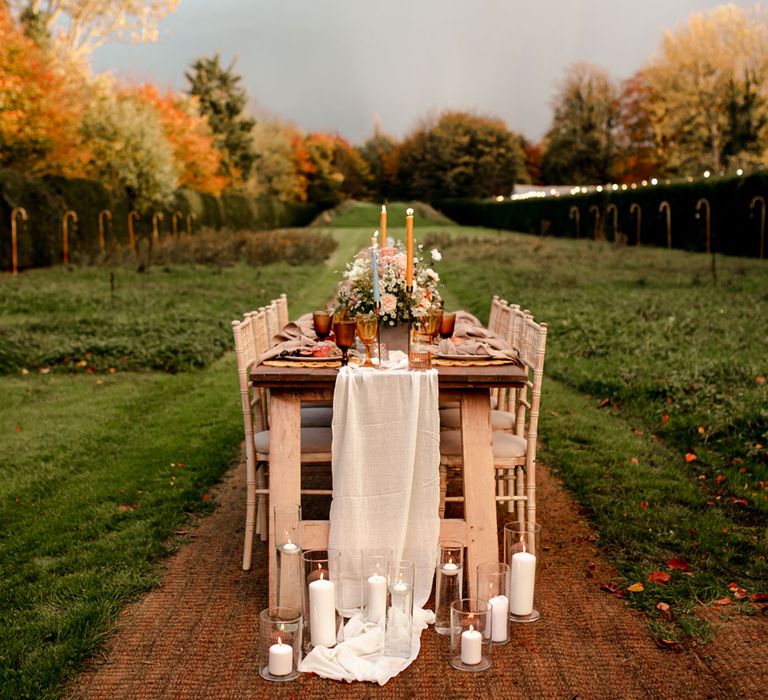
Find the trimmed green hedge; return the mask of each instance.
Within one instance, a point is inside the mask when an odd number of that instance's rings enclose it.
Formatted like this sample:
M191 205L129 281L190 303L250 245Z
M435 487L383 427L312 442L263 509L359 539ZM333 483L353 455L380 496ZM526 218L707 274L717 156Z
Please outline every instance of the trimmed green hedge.
M123 193L112 193L96 181L55 177L32 178L13 170L0 169L0 270L11 270L11 212L14 207L23 207L29 216L28 221L17 220L18 266L24 268L50 265L62 260L62 217L69 208L77 213L78 223L69 226L70 259L90 257L98 252L98 215L103 208L112 211L112 221L105 223L106 246L128 243L128 215L132 208L128 197ZM159 234L161 238L171 234L173 212L178 211L183 215L178 219L178 232L186 232L187 215L192 215L193 232L203 228L242 230L259 230L306 225L317 215L317 207L309 204L287 204L268 198L254 199L238 195L224 195L220 198L190 190L182 189L176 192L174 207L161 210L164 219L159 222ZM152 234L153 211L141 213L140 219L133 224L137 241L150 241Z
M711 215L711 249L718 253L758 258L760 249L760 203L750 210L750 204L755 196L768 197L768 175L760 173L742 177L716 178L712 180L655 185L626 190L608 191L557 197L551 196L512 201L446 200L436 203L437 207L450 218L460 224L565 237L576 237L576 216L571 214L573 206L579 211L580 237L615 239L613 210L606 212L610 204L616 206L619 238L631 245L637 243L637 219L635 207L631 213L629 208L636 203L641 211L640 245L667 246L666 214L658 212L662 201L668 202L671 210L671 243L674 248L696 251L706 251L705 206L701 206L701 217L696 216L696 203L703 197L709 202ZM599 226L596 226L596 207L599 212ZM768 241L764 241L765 255L768 255Z

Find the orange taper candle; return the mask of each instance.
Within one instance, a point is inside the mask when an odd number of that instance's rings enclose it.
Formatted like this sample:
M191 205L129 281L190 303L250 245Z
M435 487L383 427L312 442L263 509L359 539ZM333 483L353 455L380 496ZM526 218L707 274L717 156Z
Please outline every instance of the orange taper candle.
M387 246L387 215L386 206L382 205L380 217L381 244L382 249Z
M406 286L409 290L412 289L414 272L413 269L414 244L413 227L413 209L409 207L406 211Z

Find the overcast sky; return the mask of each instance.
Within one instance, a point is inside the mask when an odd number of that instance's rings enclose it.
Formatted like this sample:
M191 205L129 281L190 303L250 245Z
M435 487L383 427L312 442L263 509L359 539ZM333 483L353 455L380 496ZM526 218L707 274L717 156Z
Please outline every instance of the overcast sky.
M511 127L534 141L542 137L550 122L552 97L567 66L581 60L601 65L617 78L629 77L657 48L664 29L674 29L691 13L723 4L712 0L420 0L181 0L179 9L160 24L160 42L152 45L108 44L94 53L93 69L179 89L187 87L184 72L196 57L220 52L225 65L237 57L236 69L251 100L251 111L277 114L305 130L336 131L357 145L371 136L377 115L383 131L400 139L424 116L447 109L468 110L500 117ZM751 0L734 3L749 8L756 4Z

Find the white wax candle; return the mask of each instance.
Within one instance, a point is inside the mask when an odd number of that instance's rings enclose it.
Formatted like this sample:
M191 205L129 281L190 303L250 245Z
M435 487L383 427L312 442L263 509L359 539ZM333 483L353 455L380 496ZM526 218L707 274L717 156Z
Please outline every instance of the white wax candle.
M513 615L524 616L532 613L533 607L536 562L536 558L533 554L524 551L515 553L512 557L510 575L510 593L509 600L510 610Z
M506 595L501 594L491 598L488 602L492 607L492 642L506 642L508 638L508 628L509 600Z
M271 645L269 649L268 672L274 676L284 676L290 674L293 669L293 650L291 645L282 643L282 641L278 636L278 643Z
M455 563L449 562L444 564L443 564L441 568L444 575L451 576L456 576L459 572L459 566Z
M289 538L288 543L282 544L281 551L286 554L296 554L299 552L299 548L296 544L291 542Z
M482 637L481 635L471 624L469 630L463 632L461 636L461 647L460 656L462 664L471 665L475 665L480 663L482 659Z
M377 574L369 576L367 583L367 615L368 621L377 623L385 616L386 608L387 580L385 576Z
M311 632L311 642L313 646L333 647L336 643L335 587L335 583L323 578L309 583L310 622Z

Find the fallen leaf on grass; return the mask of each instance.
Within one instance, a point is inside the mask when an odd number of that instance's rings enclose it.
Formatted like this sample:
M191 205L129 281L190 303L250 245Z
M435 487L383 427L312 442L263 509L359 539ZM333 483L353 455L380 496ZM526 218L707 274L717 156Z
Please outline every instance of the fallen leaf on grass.
M723 598L715 600L714 600L712 604L721 606L732 605L734 604L732 600L729 598Z
M604 408L611 405L611 402L610 398L603 398L598 405L598 408Z
M206 493L202 495L202 500L207 501L210 499L210 495L207 493Z
M671 617L670 607L668 603L662 602L658 602L655 607L666 617Z
M736 583L728 583L728 589L737 600L744 599L747 595L747 591Z
M755 381L760 384L765 384L766 382L766 377L764 376L757 376L756 378L755 376Z
M22 432L22 426L18 425L15 428L15 432L18 433Z
M716 478L715 477L715 482L719 485L723 483L727 480L726 476L722 474L718 474Z
M599 587L602 591L610 593L615 594L618 589L618 585L611 583L599 583Z
M744 498L735 498L735 496L732 500L733 505L747 506L748 504L748 500Z
M640 503L640 507L644 509L648 509L650 504L649 503L648 501L645 501Z
M678 558L674 558L667 561L667 566L672 569L677 569L681 571L688 571L690 567L689 563L684 559Z
M649 581L657 584L664 585L668 583L671 578L670 574L662 571L653 571L648 577Z
M693 453L689 452L685 454L685 461L689 463L697 460L697 456Z
M670 419L670 416L667 414L662 415L662 416L660 421L661 425L665 425Z
M645 590L644 585L642 582L637 582L627 587L627 591L635 593L636 592L641 592Z
M757 603L768 602L768 593L754 593L749 596L750 601Z
M638 458L633 456L633 457L630 458L630 463L634 465L638 465L639 463L639 462Z

